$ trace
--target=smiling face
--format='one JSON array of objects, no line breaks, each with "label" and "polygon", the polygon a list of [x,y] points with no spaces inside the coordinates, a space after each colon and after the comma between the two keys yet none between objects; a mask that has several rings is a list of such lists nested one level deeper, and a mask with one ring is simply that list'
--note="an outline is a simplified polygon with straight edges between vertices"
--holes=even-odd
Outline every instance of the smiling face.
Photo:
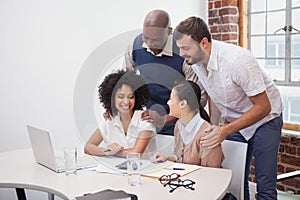
[{"label": "smiling face", "polygon": [[177,39],[177,44],[180,49],[180,55],[185,58],[185,62],[190,65],[193,64],[200,62],[203,63],[205,62],[207,55],[207,54],[203,47],[203,40],[199,43],[198,43],[189,36],[184,34],[183,35],[178,41]]},{"label": "smiling face", "polygon": [[172,89],[171,93],[170,98],[167,103],[169,105],[170,111],[169,115],[172,116],[177,117],[175,118],[179,118],[181,117],[180,102],[180,101],[176,93],[175,89]]},{"label": "smiling face", "polygon": [[127,85],[123,84],[120,88],[116,90],[115,97],[115,106],[117,110],[118,110],[120,114],[130,114],[132,117],[133,113],[133,109],[135,104],[135,96],[133,91],[131,87]]}]

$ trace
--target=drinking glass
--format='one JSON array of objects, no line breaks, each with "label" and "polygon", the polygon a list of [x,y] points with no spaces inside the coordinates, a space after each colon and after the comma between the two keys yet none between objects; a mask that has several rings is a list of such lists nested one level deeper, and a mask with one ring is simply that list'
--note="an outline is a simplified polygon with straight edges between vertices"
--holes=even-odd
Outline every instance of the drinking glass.
[{"label": "drinking glass", "polygon": [[141,164],[140,155],[139,153],[128,153],[127,156],[127,161],[128,179],[128,185],[133,186],[138,186],[140,183],[140,168]]},{"label": "drinking glass", "polygon": [[68,175],[76,174],[77,172],[77,148],[75,147],[65,147],[64,149],[64,153],[65,169],[65,174]]}]

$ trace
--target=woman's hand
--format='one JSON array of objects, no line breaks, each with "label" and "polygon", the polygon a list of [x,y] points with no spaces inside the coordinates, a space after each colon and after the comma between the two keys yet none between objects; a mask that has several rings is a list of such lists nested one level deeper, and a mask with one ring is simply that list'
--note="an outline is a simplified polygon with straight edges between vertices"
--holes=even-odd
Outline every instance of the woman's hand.
[{"label": "woman's hand", "polygon": [[118,143],[113,143],[110,145],[105,149],[104,150],[104,155],[106,156],[110,156],[114,155],[118,153],[124,149],[124,147],[119,145]]},{"label": "woman's hand", "polygon": [[150,157],[150,161],[154,163],[165,162],[167,159],[168,158],[164,155],[158,152],[157,152],[152,156]]},{"label": "woman's hand", "polygon": [[103,118],[107,121],[108,121],[112,120],[112,116],[107,112],[104,112],[103,114]]}]

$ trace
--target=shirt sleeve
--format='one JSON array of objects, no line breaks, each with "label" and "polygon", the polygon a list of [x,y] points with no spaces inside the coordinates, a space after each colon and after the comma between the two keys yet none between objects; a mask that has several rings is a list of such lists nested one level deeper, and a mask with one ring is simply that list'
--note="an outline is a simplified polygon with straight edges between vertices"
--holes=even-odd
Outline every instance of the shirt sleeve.
[{"label": "shirt sleeve", "polygon": [[144,121],[141,120],[140,123],[139,127],[139,131],[151,131],[155,133],[156,133],[156,127],[151,123]]},{"label": "shirt sleeve", "polygon": [[201,94],[200,105],[201,103],[202,107],[205,107],[207,102],[208,97],[207,93],[202,85],[199,80],[197,75],[196,74],[193,70],[191,66],[192,65],[189,65],[185,62],[184,61],[182,68],[182,70],[185,76],[186,80],[189,80],[194,82],[198,84],[201,90]]},{"label": "shirt sleeve", "polygon": [[[206,156],[202,158],[201,162],[201,166],[213,167],[217,168],[221,168],[222,166],[222,162],[224,158],[222,150],[221,145],[219,145],[210,150],[210,151]],[[202,146],[201,148],[203,148]]]},{"label": "shirt sleeve", "polygon": [[134,70],[136,67],[136,65],[134,61],[133,60],[132,55],[133,47],[133,43],[132,41],[130,45],[128,45],[126,52],[125,51],[123,60],[122,69],[127,70]]},{"label": "shirt sleeve", "polygon": [[246,94],[248,97],[254,96],[261,93],[266,90],[266,88],[263,77],[263,73],[262,69],[256,59],[249,51],[245,49],[242,54],[238,57],[231,70],[231,77],[235,84],[239,85],[243,90]]},{"label": "shirt sleeve", "polygon": [[111,144],[107,141],[109,141],[107,128],[108,122],[106,121],[101,121],[98,127],[101,135],[103,139],[103,142],[108,145]]}]

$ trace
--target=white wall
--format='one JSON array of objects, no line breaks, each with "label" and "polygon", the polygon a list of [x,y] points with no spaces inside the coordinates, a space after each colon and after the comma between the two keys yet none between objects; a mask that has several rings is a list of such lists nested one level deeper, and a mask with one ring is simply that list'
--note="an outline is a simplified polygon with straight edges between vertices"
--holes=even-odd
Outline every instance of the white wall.
[{"label": "white wall", "polygon": [[154,0],[150,1],[132,0],[112,0],[108,1],[92,0],[0,0],[0,7],[0,103],[0,151],[5,151],[22,148],[28,148],[30,144],[25,125],[30,124],[50,131],[54,146],[59,148],[68,143],[80,143],[75,126],[73,114],[73,100],[74,88],[78,74],[89,55],[100,45],[114,36],[130,30],[140,29],[145,15],[149,11],[156,8],[166,9],[171,15],[173,28],[182,20],[191,15],[197,15],[206,19],[206,0],[199,1],[195,0]]},{"label": "white wall", "polygon": [[[73,98],[77,77],[90,55],[104,42],[109,40],[116,35],[141,28],[144,17],[147,12],[156,8],[164,9],[171,13],[173,28],[182,20],[191,15],[198,15],[206,19],[207,7],[206,0],[154,0],[150,1],[132,0],[112,0],[108,1],[92,0],[0,0],[0,133],[0,152],[31,147],[25,125],[30,124],[50,131],[54,146],[58,148],[71,143],[81,144],[80,138],[76,132],[76,126],[73,113]],[[0,199],[16,199],[13,189],[0,189]],[[27,191],[29,199],[48,199],[44,194]],[[96,101],[91,99],[91,105]]]}]

